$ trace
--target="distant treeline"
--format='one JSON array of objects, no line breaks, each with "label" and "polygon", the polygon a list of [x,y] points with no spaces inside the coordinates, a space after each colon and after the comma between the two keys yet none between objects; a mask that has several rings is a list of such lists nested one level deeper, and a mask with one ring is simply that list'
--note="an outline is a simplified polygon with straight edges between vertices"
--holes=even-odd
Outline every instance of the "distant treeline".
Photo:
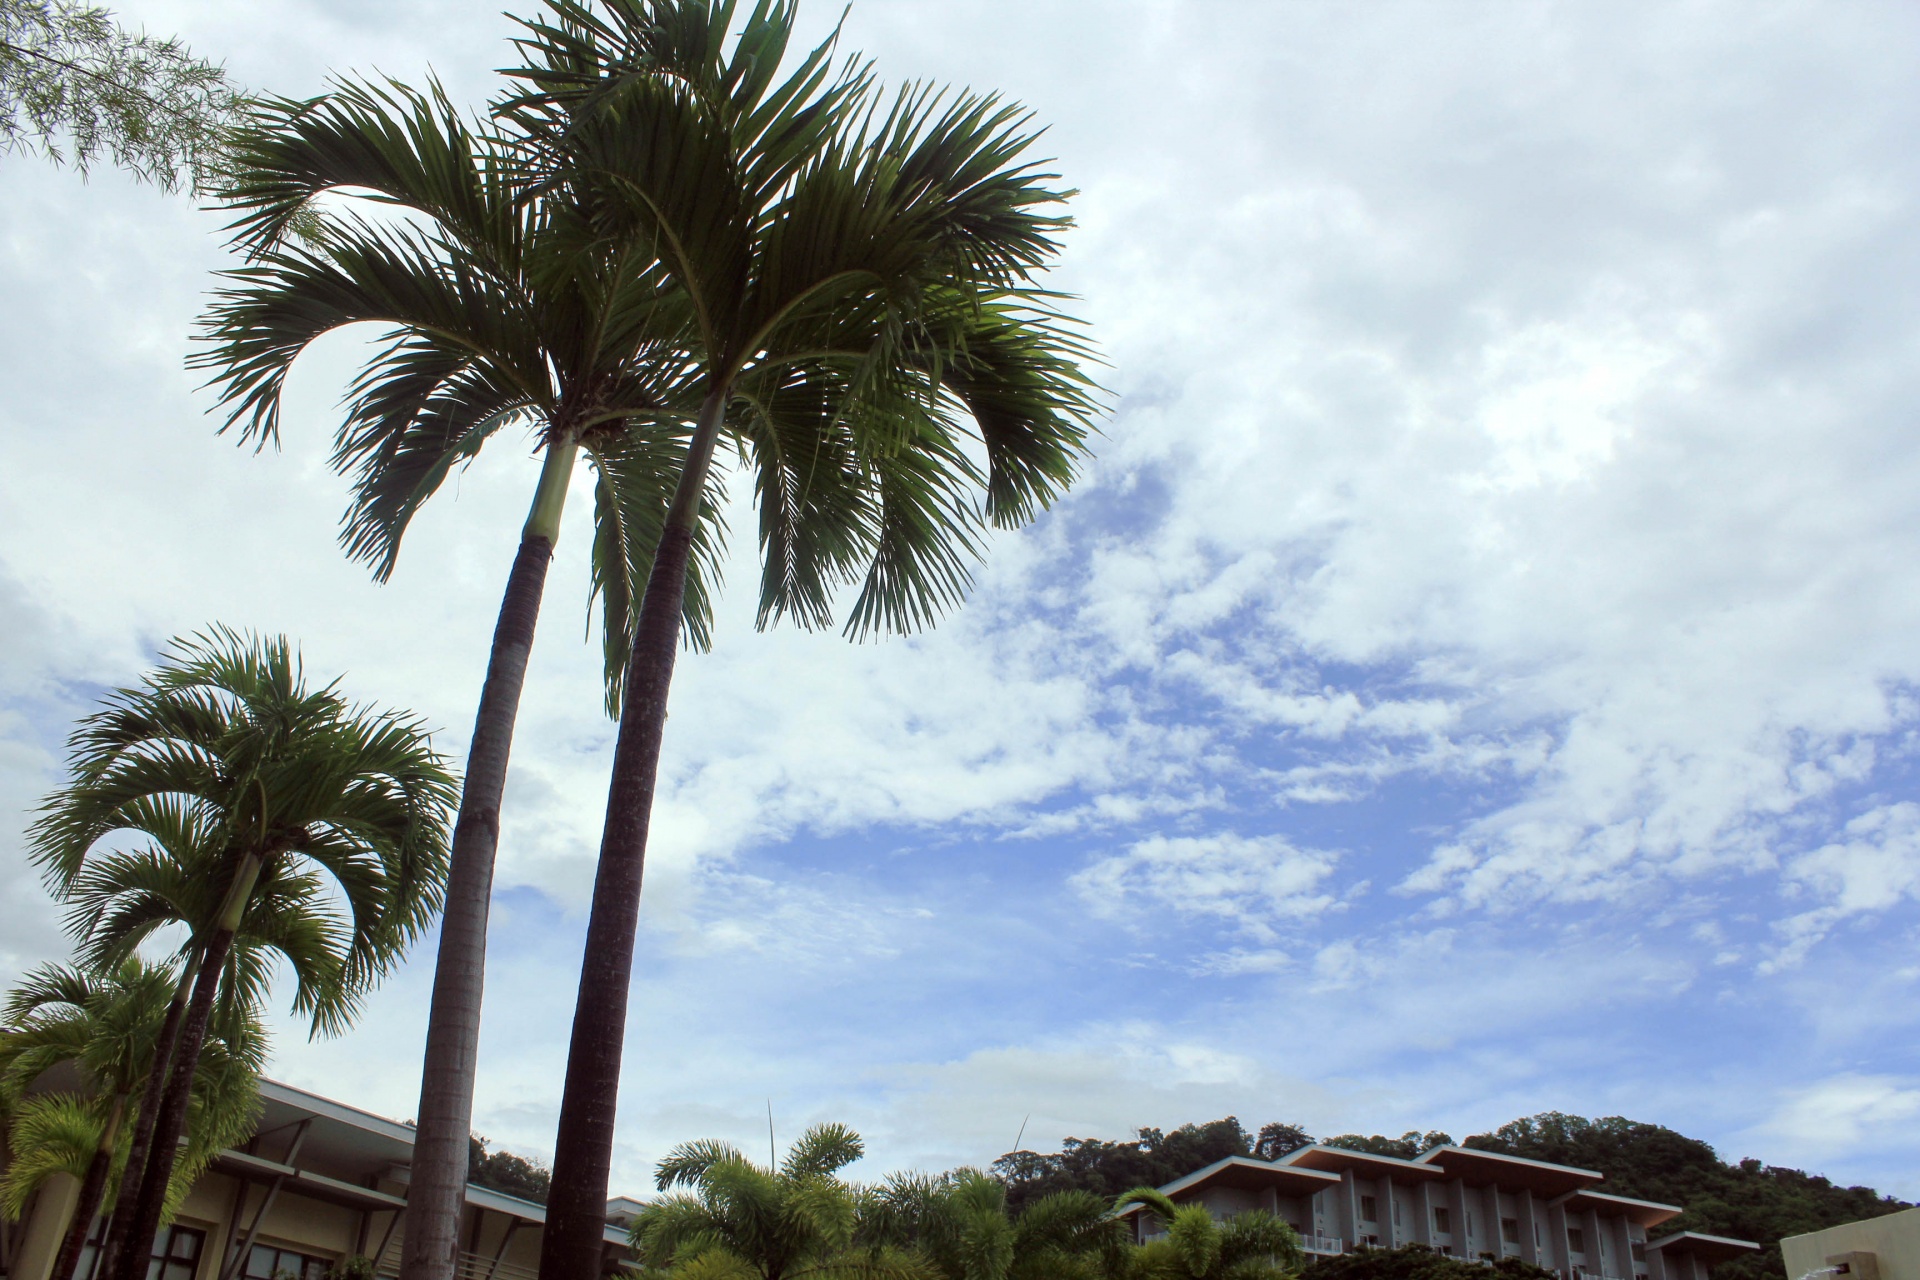
[{"label": "distant treeline", "polygon": [[[1777,1243],[1782,1237],[1912,1207],[1865,1187],[1839,1187],[1826,1178],[1749,1159],[1726,1164],[1708,1144],[1660,1126],[1612,1117],[1597,1120],[1551,1112],[1512,1122],[1491,1133],[1466,1137],[1461,1145],[1591,1169],[1605,1175],[1604,1191],[1681,1206],[1687,1211],[1657,1232],[1692,1230],[1755,1241],[1763,1246],[1761,1254],[1715,1267],[1715,1280],[1783,1280],[1784,1269]],[[1068,1138],[1059,1152],[1043,1154],[1021,1149],[998,1158],[992,1169],[1008,1183],[1010,1203],[1016,1208],[1053,1191],[1079,1188],[1110,1196],[1140,1185],[1159,1186],[1231,1154],[1274,1160],[1315,1140],[1299,1125],[1269,1124],[1251,1133],[1234,1116],[1168,1131],[1143,1127],[1133,1142]],[[1397,1138],[1348,1134],[1321,1139],[1330,1144],[1405,1158],[1454,1140],[1446,1133],[1414,1131]]]}]

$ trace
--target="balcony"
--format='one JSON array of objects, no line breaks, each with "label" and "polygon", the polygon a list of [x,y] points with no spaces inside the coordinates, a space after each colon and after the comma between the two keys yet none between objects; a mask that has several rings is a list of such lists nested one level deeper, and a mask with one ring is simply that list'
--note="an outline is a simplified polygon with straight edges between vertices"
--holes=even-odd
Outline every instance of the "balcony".
[{"label": "balcony", "polygon": [[1301,1247],[1305,1253],[1312,1255],[1335,1255],[1345,1253],[1347,1245],[1341,1239],[1301,1233],[1297,1233]]}]

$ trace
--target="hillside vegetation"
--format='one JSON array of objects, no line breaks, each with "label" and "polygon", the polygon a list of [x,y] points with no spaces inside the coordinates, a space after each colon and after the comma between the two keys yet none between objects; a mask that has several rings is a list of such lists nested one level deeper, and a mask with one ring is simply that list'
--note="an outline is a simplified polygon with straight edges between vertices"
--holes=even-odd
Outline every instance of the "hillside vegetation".
[{"label": "hillside vegetation", "polygon": [[[1786,1280],[1777,1242],[1785,1236],[1912,1207],[1865,1187],[1839,1187],[1826,1178],[1749,1159],[1724,1162],[1709,1144],[1657,1125],[1610,1117],[1597,1120],[1551,1112],[1511,1122],[1490,1133],[1468,1136],[1461,1145],[1591,1169],[1604,1174],[1608,1192],[1682,1206],[1686,1213],[1658,1231],[1693,1230],[1755,1241],[1763,1246],[1758,1256],[1717,1266],[1714,1280]],[[1132,1142],[1068,1138],[1058,1153],[1010,1152],[995,1162],[994,1171],[1009,1183],[1009,1199],[1016,1206],[1057,1190],[1084,1189],[1106,1196],[1140,1185],[1160,1186],[1230,1154],[1276,1159],[1314,1140],[1299,1125],[1269,1124],[1251,1133],[1234,1117],[1167,1131],[1143,1127]],[[1406,1158],[1454,1140],[1445,1133],[1415,1131],[1398,1137],[1350,1134],[1322,1139],[1331,1144]]]}]

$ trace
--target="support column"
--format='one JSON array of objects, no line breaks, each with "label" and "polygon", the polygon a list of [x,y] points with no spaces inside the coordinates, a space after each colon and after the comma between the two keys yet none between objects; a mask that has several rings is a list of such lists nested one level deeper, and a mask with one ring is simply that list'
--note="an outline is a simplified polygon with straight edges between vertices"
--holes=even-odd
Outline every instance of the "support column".
[{"label": "support column", "polygon": [[36,1193],[17,1246],[10,1280],[47,1280],[62,1244],[67,1226],[78,1204],[80,1182],[69,1173],[59,1172],[49,1176]]},{"label": "support column", "polygon": [[1348,1252],[1359,1245],[1359,1220],[1355,1176],[1349,1167],[1340,1173],[1341,1183],[1337,1195],[1338,1232]]},{"label": "support column", "polygon": [[1483,1201],[1487,1215],[1486,1231],[1483,1237],[1482,1251],[1490,1252],[1496,1260],[1505,1256],[1506,1247],[1502,1225],[1499,1190],[1497,1185],[1490,1185],[1483,1189]]},{"label": "support column", "polygon": [[1448,1180],[1447,1191],[1452,1219],[1452,1246],[1455,1256],[1467,1259],[1472,1258],[1470,1224],[1467,1219],[1469,1199],[1464,1182],[1457,1178]]},{"label": "support column", "polygon": [[1583,1215],[1585,1224],[1588,1244],[1589,1269],[1603,1276],[1619,1277],[1617,1270],[1610,1270],[1604,1247],[1605,1237],[1597,1212],[1589,1208]]},{"label": "support column", "polygon": [[1520,1220],[1521,1238],[1521,1259],[1537,1266],[1548,1266],[1544,1244],[1546,1231],[1536,1196],[1531,1190],[1516,1192],[1516,1208]]},{"label": "support column", "polygon": [[1430,1248],[1435,1244],[1432,1220],[1433,1198],[1431,1194],[1432,1179],[1423,1179],[1415,1186],[1413,1195],[1415,1218],[1414,1241]]},{"label": "support column", "polygon": [[1548,1207],[1548,1236],[1557,1264],[1554,1268],[1566,1275],[1570,1275],[1574,1266],[1567,1236],[1568,1219],[1563,1205],[1553,1204]]}]

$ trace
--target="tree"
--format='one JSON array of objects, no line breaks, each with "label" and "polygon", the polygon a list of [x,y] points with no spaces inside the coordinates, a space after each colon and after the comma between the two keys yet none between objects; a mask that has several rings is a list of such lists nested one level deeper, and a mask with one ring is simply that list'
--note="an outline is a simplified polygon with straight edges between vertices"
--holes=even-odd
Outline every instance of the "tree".
[{"label": "tree", "polygon": [[932,1280],[918,1260],[884,1244],[863,1243],[856,1238],[861,1194],[835,1175],[863,1153],[860,1137],[839,1124],[813,1126],[793,1145],[777,1169],[755,1165],[729,1144],[705,1140],[679,1145],[657,1166],[656,1187],[667,1194],[644,1208],[632,1226],[632,1243],[644,1268],[683,1280]]},{"label": "tree", "polygon": [[1162,1185],[1228,1156],[1257,1154],[1267,1160],[1309,1143],[1299,1126],[1271,1124],[1262,1128],[1256,1140],[1234,1116],[1201,1124],[1186,1124],[1170,1131],[1144,1126],[1130,1142],[1067,1137],[1058,1153],[1043,1154],[1025,1150],[1006,1153],[993,1163],[993,1172],[1008,1184],[1010,1202],[1016,1210],[1042,1196],[1067,1189],[1089,1191],[1108,1201],[1131,1187]]},{"label": "tree", "polygon": [[[632,627],[609,796],[570,1045],[540,1271],[549,1280],[588,1274],[598,1263],[647,835],[688,572],[716,448],[730,437],[755,481],[763,561],[759,621],[830,625],[837,590],[859,584],[846,627],[850,635],[923,627],[963,596],[986,528],[1023,525],[1071,482],[1093,409],[1078,338],[1030,281],[1051,259],[1066,220],[1046,208],[1066,199],[1024,154],[1034,139],[1027,114],[995,97],[908,88],[884,104],[857,62],[830,80],[819,49],[787,81],[774,82],[795,14],[791,2],[761,0],[728,48],[732,0],[553,0],[522,37],[524,92],[497,110],[530,159],[612,238],[657,247],[662,272],[685,305],[685,323],[662,341],[681,344],[699,406]],[[979,469],[962,444],[972,433],[987,458]]]},{"label": "tree", "polygon": [[1110,1201],[1085,1191],[1060,1192],[1037,1199],[1016,1214],[1010,1211],[1005,1183],[977,1169],[961,1169],[941,1176],[897,1175],[867,1196],[862,1237],[919,1251],[943,1280],[1087,1280],[1125,1274],[1126,1243],[1122,1226],[1109,1212]]},{"label": "tree", "polygon": [[[511,743],[545,581],[575,464],[584,452],[596,474],[593,588],[606,606],[609,666],[624,669],[629,575],[650,559],[687,431],[682,369],[657,357],[655,332],[679,323],[655,257],[632,244],[598,236],[566,202],[530,189],[510,152],[467,125],[440,92],[349,83],[316,100],[264,102],[236,146],[223,201],[240,215],[235,240],[250,256],[209,310],[196,366],[211,370],[242,442],[277,443],[281,393],[290,367],[317,337],[356,324],[383,326],[383,349],[364,367],[335,440],[334,465],[354,479],[341,536],[345,549],[384,582],[393,572],[410,519],[448,477],[509,425],[524,424],[545,456],[499,610],[474,726],[453,844],[422,1074],[405,1265],[409,1277],[450,1277],[468,1160],[491,889]],[[718,552],[718,504],[707,503],[681,619],[690,642],[704,644],[709,624],[702,567]],[[404,208],[411,223],[366,221],[355,206]],[[318,212],[323,194],[345,197]]]},{"label": "tree", "polygon": [[[146,1263],[126,1242],[149,1239],[159,1227],[218,990],[264,978],[251,949],[233,947],[241,931],[279,947],[275,930],[294,931],[280,950],[329,956],[323,981],[301,985],[295,1007],[313,1016],[316,1032],[344,1027],[367,989],[391,968],[438,907],[445,874],[447,817],[456,785],[416,719],[347,702],[335,685],[309,691],[299,659],[284,638],[259,640],[218,628],[172,644],[139,687],[118,690],[69,737],[70,782],[43,804],[28,846],[59,896],[70,901],[69,928],[103,960],[168,922],[169,903],[139,879],[143,869],[158,870],[177,894],[188,884],[201,886],[193,913],[172,917],[192,927],[182,958],[193,983],[173,1045],[157,1050],[143,1109],[156,1117],[131,1212],[117,1212],[113,1230],[120,1243],[107,1280],[137,1280]],[[313,909],[290,919],[266,910],[290,899]],[[112,847],[128,835],[148,841],[133,852]]]},{"label": "tree", "polygon": [[487,1141],[475,1134],[470,1140],[467,1181],[527,1200],[544,1204],[550,1187],[551,1172],[538,1162],[505,1150],[489,1151]]},{"label": "tree", "polygon": [[[96,1212],[127,1154],[122,1127],[144,1080],[151,1071],[153,1046],[176,985],[176,975],[167,968],[129,957],[100,977],[70,966],[48,965],[29,973],[6,999],[4,1029],[0,1029],[0,1104],[13,1118],[7,1141],[17,1157],[9,1167],[0,1198],[10,1216],[17,1216],[28,1197],[49,1174],[65,1171],[81,1181],[80,1191],[51,1272],[52,1280],[71,1280]],[[255,1079],[264,1054],[264,1036],[250,1010],[235,1018],[218,1018],[195,1080],[187,1148],[168,1189],[168,1204],[177,1204],[214,1156],[249,1130],[256,1112]],[[77,1070],[82,1091],[30,1095],[28,1091],[50,1069],[64,1065]]]},{"label": "tree", "polygon": [[243,100],[220,66],[197,58],[178,41],[131,33],[116,26],[107,10],[61,0],[0,0],[0,150],[36,150],[55,162],[71,161],[84,174],[102,154],[140,178],[172,191],[184,180],[200,191],[220,168],[223,139]]},{"label": "tree", "polygon": [[1129,1274],[1137,1280],[1279,1280],[1299,1272],[1304,1257],[1294,1230],[1278,1217],[1263,1210],[1244,1211],[1221,1222],[1202,1204],[1177,1205],[1158,1190],[1141,1186],[1122,1194],[1115,1203],[1116,1211],[1138,1204],[1158,1218],[1166,1233],[1145,1243],[1132,1256]]},{"label": "tree", "polygon": [[1344,1134],[1323,1139],[1326,1145],[1411,1161],[1424,1152],[1437,1147],[1454,1145],[1452,1137],[1444,1132],[1410,1130],[1397,1139],[1376,1135]]}]

